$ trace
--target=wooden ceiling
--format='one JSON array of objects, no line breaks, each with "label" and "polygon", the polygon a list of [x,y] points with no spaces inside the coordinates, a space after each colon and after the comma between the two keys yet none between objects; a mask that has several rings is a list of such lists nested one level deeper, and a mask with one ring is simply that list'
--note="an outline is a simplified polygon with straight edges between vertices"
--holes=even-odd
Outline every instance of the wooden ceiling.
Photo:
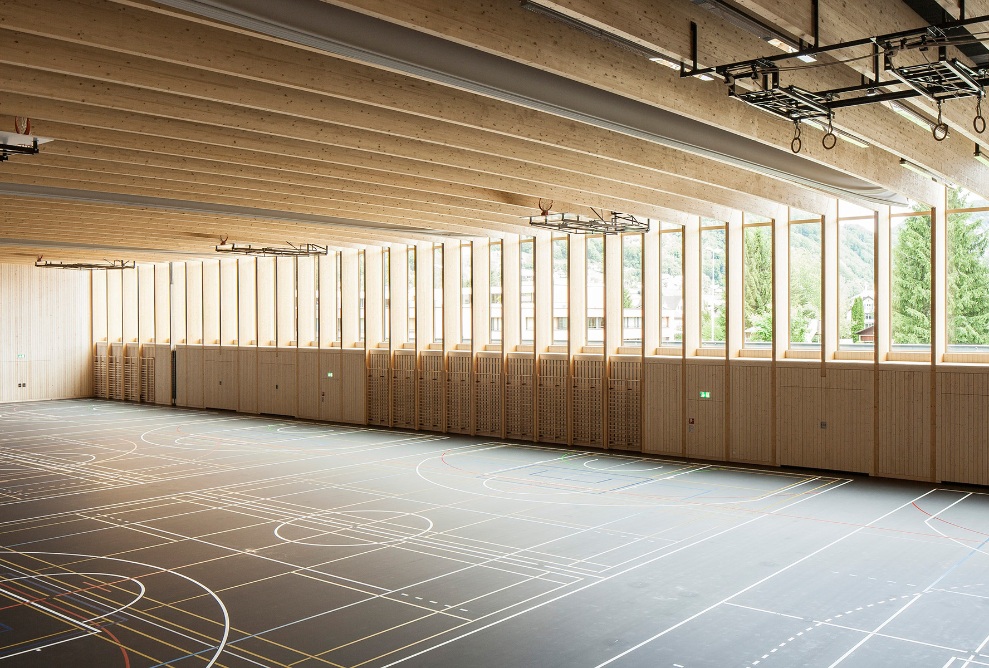
[{"label": "wooden ceiling", "polygon": [[[739,210],[774,217],[783,205],[822,212],[828,198],[821,192],[718,160],[448,85],[291,43],[157,3],[138,0],[5,0],[0,9],[0,130],[13,130],[13,116],[31,117],[33,134],[53,138],[36,156],[16,156],[0,164],[0,261],[110,259],[167,260],[208,256],[221,237],[237,243],[321,243],[340,247],[526,231],[523,216],[534,215],[539,198],[555,201],[554,210],[589,213],[589,207],[684,223],[699,215],[722,219]],[[355,0],[331,4],[468,46],[737,133],[771,148],[788,148],[793,129],[787,123],[728,99],[722,84],[680,79],[674,72],[557,21],[525,11],[516,0],[458,3],[441,0]],[[841,143],[833,152],[820,148],[820,133],[805,130],[807,159],[918,199],[932,196],[932,181],[898,167],[901,156],[945,175],[983,196],[989,196],[987,170],[972,159],[971,111],[960,103],[945,110],[953,135],[942,144],[887,109],[871,106],[846,113],[841,120],[873,144],[865,150]],[[703,65],[767,54],[767,43],[686,0],[563,0],[544,4],[678,58],[689,55],[689,21],[698,23]],[[820,0],[824,43],[924,24],[900,2]],[[810,37],[810,0],[743,0],[748,11],[795,34]],[[810,88],[858,80],[860,62],[798,73],[796,81]]]}]

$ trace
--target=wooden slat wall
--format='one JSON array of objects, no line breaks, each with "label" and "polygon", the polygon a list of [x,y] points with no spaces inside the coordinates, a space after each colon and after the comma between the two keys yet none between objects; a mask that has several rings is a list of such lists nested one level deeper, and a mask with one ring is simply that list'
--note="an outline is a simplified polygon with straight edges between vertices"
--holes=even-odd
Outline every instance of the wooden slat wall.
[{"label": "wooden slat wall", "polygon": [[956,368],[940,368],[937,374],[938,420],[938,478],[946,481],[984,485],[989,484],[989,383],[989,376],[981,369]]},{"label": "wooden slat wall", "polygon": [[[685,390],[687,396],[686,455],[691,458],[721,460],[725,460],[725,368],[723,360],[710,361],[700,359],[688,361]],[[710,398],[700,398],[700,391],[710,392]]]},{"label": "wooden slat wall", "polygon": [[729,454],[732,461],[772,465],[774,461],[772,443],[772,402],[773,388],[771,366],[766,363],[747,363],[739,361],[733,361],[731,368],[730,393],[731,399]]},{"label": "wooden slat wall", "polygon": [[0,402],[69,398],[93,396],[91,285],[89,272],[41,270],[32,266],[0,264]]},{"label": "wooden slat wall", "polygon": [[928,367],[894,366],[885,365],[880,367],[878,378],[878,403],[879,439],[876,445],[876,475],[917,480],[928,480],[931,474],[931,373]]},{"label": "wooden slat wall", "polygon": [[645,360],[643,377],[643,452],[659,454],[679,455],[683,454],[682,437],[682,411],[681,407],[682,385],[681,360],[677,358],[660,359],[653,358]]}]

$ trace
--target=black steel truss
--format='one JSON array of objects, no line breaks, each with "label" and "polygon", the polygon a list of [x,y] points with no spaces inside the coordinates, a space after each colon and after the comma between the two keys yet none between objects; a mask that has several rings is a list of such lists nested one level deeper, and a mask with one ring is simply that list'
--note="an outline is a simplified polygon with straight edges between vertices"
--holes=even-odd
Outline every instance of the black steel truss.
[{"label": "black steel truss", "polygon": [[31,145],[5,144],[0,144],[0,162],[7,161],[11,155],[33,155],[39,153],[39,146],[37,138],[33,138]]},{"label": "black steel truss", "polygon": [[136,262],[132,260],[128,261],[124,260],[106,260],[99,262],[71,262],[43,261],[40,257],[35,263],[35,267],[49,269],[93,270],[113,270],[134,269],[136,266]]}]

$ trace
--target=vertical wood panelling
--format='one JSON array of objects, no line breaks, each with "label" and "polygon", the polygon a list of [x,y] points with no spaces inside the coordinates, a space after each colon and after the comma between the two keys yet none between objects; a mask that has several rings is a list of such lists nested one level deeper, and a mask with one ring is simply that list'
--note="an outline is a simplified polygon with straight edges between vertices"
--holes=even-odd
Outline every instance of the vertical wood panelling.
[{"label": "vertical wood panelling", "polygon": [[239,381],[238,385],[239,391],[239,411],[246,413],[259,413],[258,392],[258,348],[244,346],[237,351]]},{"label": "vertical wood panelling", "polygon": [[416,404],[416,385],[417,379],[415,350],[400,350],[395,352],[392,388],[392,413],[395,427],[410,429],[415,429],[417,425],[415,408]]},{"label": "vertical wood panelling", "polygon": [[569,358],[564,354],[544,354],[539,357],[538,402],[539,419],[538,424],[538,441],[543,442],[567,444],[567,423],[561,416],[567,416],[567,393]]},{"label": "vertical wood panelling", "polygon": [[[686,427],[686,456],[696,458],[718,460],[724,460],[725,424],[724,394],[725,382],[725,362],[689,361],[687,367],[686,392],[687,396]],[[701,397],[702,392],[706,393],[706,397]]]},{"label": "vertical wood panelling", "polygon": [[572,390],[573,440],[574,444],[591,447],[603,447],[603,413],[604,361],[598,356],[580,356],[574,359],[574,371],[572,381]]},{"label": "vertical wood panelling", "polygon": [[419,389],[419,419],[418,428],[431,431],[444,431],[443,385],[444,381],[443,356],[440,351],[424,351],[420,356]]},{"label": "vertical wood panelling", "polygon": [[314,349],[299,349],[298,354],[298,394],[297,417],[316,420],[320,419],[320,392],[319,371],[320,367],[319,352]]},{"label": "vertical wood panelling", "polygon": [[365,397],[366,365],[365,353],[363,349],[343,350],[341,358],[341,378],[342,382],[340,396],[340,421],[355,424],[364,424],[366,420],[366,401]]},{"label": "vertical wood panelling", "polygon": [[626,359],[613,359],[610,364],[608,387],[608,416],[607,445],[608,449],[631,451],[641,451],[641,404],[640,400],[642,363],[640,358]]},{"label": "vertical wood panelling", "polygon": [[909,478],[915,480],[931,480],[931,468],[931,373],[929,368],[896,367],[885,365],[878,370],[879,440],[876,444],[876,474],[896,478]]},{"label": "vertical wood panelling", "polygon": [[389,394],[389,351],[384,349],[370,351],[367,364],[367,383],[366,390],[367,412],[367,421],[369,425],[389,426],[390,418],[390,411],[388,398]]},{"label": "vertical wood panelling", "polygon": [[744,363],[732,362],[730,384],[731,397],[730,452],[731,461],[765,464],[773,465],[772,430],[773,415],[772,410],[772,398],[773,394],[772,371],[769,363]]},{"label": "vertical wood panelling", "polygon": [[453,352],[448,355],[448,370],[446,376],[446,431],[454,433],[471,434],[471,354],[467,352]]},{"label": "vertical wood panelling", "polygon": [[675,455],[682,455],[682,410],[681,406],[682,388],[681,362],[679,358],[658,359],[654,358],[646,360],[643,370],[643,437],[642,450],[649,453]]},{"label": "vertical wood panelling", "polygon": [[508,354],[506,361],[505,392],[505,430],[507,438],[522,440],[531,440],[533,436],[533,374],[534,360],[531,354]]},{"label": "vertical wood panelling", "polygon": [[154,402],[163,405],[171,405],[173,388],[172,379],[172,352],[170,344],[156,344],[154,347],[155,375],[155,395]]},{"label": "vertical wood panelling", "polygon": [[938,477],[943,481],[983,485],[989,484],[989,383],[989,375],[983,370],[942,369],[938,373]]},{"label": "vertical wood panelling", "polygon": [[476,372],[474,377],[475,391],[475,429],[477,434],[494,437],[498,437],[502,435],[503,371],[502,357],[500,353],[486,352],[477,353]]},{"label": "vertical wood panelling", "polygon": [[0,402],[67,398],[93,396],[94,362],[93,334],[105,332],[105,315],[96,309],[104,321],[93,326],[93,295],[101,287],[105,298],[105,284],[91,285],[89,272],[43,270],[30,266],[0,264]]}]

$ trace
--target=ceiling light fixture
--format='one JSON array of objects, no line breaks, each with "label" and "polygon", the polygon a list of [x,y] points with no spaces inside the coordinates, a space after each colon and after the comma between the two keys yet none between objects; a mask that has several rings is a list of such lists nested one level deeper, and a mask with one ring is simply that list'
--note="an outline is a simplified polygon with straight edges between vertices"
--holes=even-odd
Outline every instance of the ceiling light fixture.
[{"label": "ceiling light fixture", "polygon": [[980,145],[976,142],[975,147],[974,158],[978,161],[984,165],[989,166],[989,156],[988,156],[982,152]]},{"label": "ceiling light fixture", "polygon": [[901,158],[899,162],[900,166],[919,175],[929,178],[933,181],[951,188],[958,188],[957,184],[949,181],[929,170],[908,160]]}]

